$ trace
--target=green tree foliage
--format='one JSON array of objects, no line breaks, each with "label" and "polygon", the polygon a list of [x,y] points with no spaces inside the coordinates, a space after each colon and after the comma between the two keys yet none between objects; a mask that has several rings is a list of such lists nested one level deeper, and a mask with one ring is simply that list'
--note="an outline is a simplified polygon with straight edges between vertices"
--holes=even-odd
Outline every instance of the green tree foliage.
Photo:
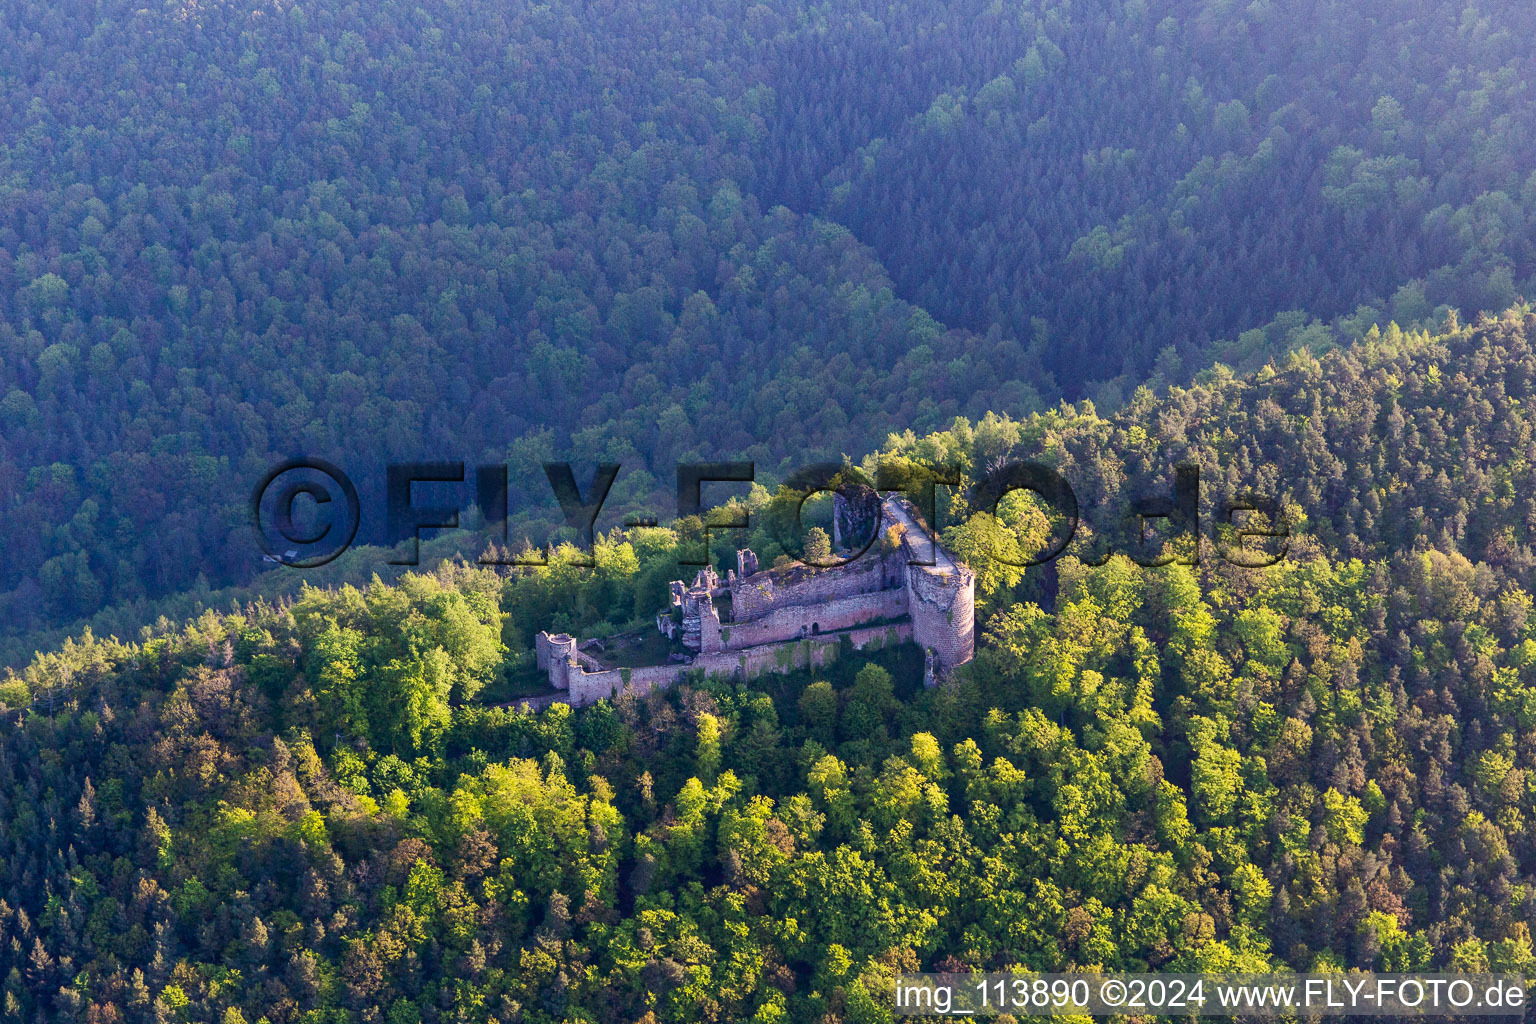
[{"label": "green tree foliage", "polygon": [[[1529,6],[1507,0],[1479,7],[1330,0],[1308,9],[1306,40],[1275,5],[1220,5],[1192,14],[1170,0],[1089,11],[1054,2],[1026,11],[975,1],[924,7],[865,0],[833,20],[784,2],[683,11],[647,0],[568,19],[540,6],[373,9],[324,0],[278,16],[228,3],[110,12],[79,2],[19,4],[0,51],[4,91],[0,185],[0,514],[11,546],[0,570],[0,638],[100,615],[97,632],[132,633],[157,599],[177,618],[208,606],[197,593],[247,583],[262,563],[242,524],[252,482],[292,454],[322,451],[354,477],[373,511],[388,461],[462,458],[511,466],[513,541],[543,546],[561,519],[539,465],[546,458],[624,462],[603,527],[668,506],[676,459],[754,457],[765,476],[878,445],[889,429],[938,430],[957,416],[1036,413],[1063,397],[1125,403],[1146,377],[1168,384],[1342,342],[1441,325],[1449,309],[1499,311],[1533,290],[1536,181],[1517,159],[1534,123],[1519,43],[1536,29]],[[335,572],[364,584],[381,559]],[[378,542],[383,515],[363,515],[363,540]],[[7,660],[21,663],[37,645],[12,640]]]},{"label": "green tree foliage", "polygon": [[[532,713],[495,702],[529,673],[531,634],[545,615],[594,637],[645,622],[686,539],[657,527],[601,537],[595,567],[578,571],[568,550],[543,567],[504,572],[454,563],[389,584],[309,590],[296,601],[211,613],[128,644],[83,634],[5,681],[6,721],[0,839],[7,1012],[24,1020],[154,1012],[213,1020],[323,1014],[350,1021],[379,1006],[399,1020],[761,1020],[864,1014],[893,971],[946,968],[1249,970],[1329,964],[1389,970],[1529,968],[1532,876],[1531,672],[1536,660],[1526,562],[1499,523],[1524,514],[1509,445],[1523,437],[1517,414],[1452,433],[1438,417],[1448,351],[1509,381],[1527,374],[1529,321],[1511,319],[1460,334],[1305,362],[1257,378],[1218,380],[1107,421],[1080,409],[990,425],[1013,456],[1035,443],[1131,484],[1109,453],[1193,450],[1255,424],[1305,432],[1313,395],[1353,373],[1352,401],[1400,414],[1400,435],[1354,437],[1353,463],[1389,472],[1389,448],[1417,430],[1426,471],[1371,492],[1415,508],[1445,492],[1429,438],[1492,438],[1480,461],[1460,465],[1466,527],[1399,548],[1395,523],[1369,531],[1362,507],[1331,508],[1298,476],[1282,496],[1295,524],[1290,557],[1268,569],[1237,569],[1208,551],[1199,564],[1141,568],[1122,553],[1093,566],[1075,553],[995,587],[984,608],[978,659],[942,688],[921,688],[922,655],[907,645],[839,658],[815,670],[747,680],[700,680],[666,691]],[[896,434],[882,456],[965,452],[975,467],[982,430],[965,421],[925,438]],[[982,516],[962,491],[945,499],[945,514],[967,527]],[[1296,467],[1332,458],[1324,435],[1305,435]],[[1112,523],[1084,538],[1084,551],[1127,540]]]},{"label": "green tree foliage", "polygon": [[[978,3],[965,10],[859,4],[862,15],[777,54],[771,84],[791,147],[771,133],[761,144],[782,201],[836,218],[880,254],[899,291],[945,322],[1011,338],[1067,391],[1123,398],[1153,372],[1170,381],[1214,357],[1257,366],[1277,348],[1326,345],[1367,335],[1374,323],[1439,324],[1438,306],[1497,312],[1533,289],[1531,168],[1494,154],[1516,153],[1536,111],[1521,90],[1527,71],[1514,40],[1533,29],[1530,10],[1502,2],[1476,11],[1422,2],[1388,9],[1377,2],[1310,4],[1304,34],[1279,6],[1253,5],[1199,9],[1155,0],[1106,10],[1053,5],[1024,12]],[[973,371],[962,356],[944,368],[959,378]]]},{"label": "green tree foliage", "polygon": [[[939,490],[937,525],[979,572],[978,659],[932,691],[912,645],[842,652],[813,672],[703,680],[582,708],[520,709],[540,628],[602,638],[649,623],[703,521],[623,532],[603,522],[590,560],[558,542],[542,567],[440,567],[159,621],[127,641],[80,631],[0,679],[0,1015],[16,1021],[657,1022],[878,1019],[884,982],[913,969],[1182,970],[1334,967],[1532,971],[1536,896],[1536,640],[1531,447],[1536,318],[1512,300],[1530,283],[1530,185],[1512,159],[1530,119],[1521,71],[1528,10],[1319,4],[1299,51],[1274,5],[1123,4],[1113,20],[1064,7],[862,8],[833,20],[776,4],[701,12],[616,4],[578,20],[547,8],[358,8],[322,4],[116,9],[21,4],[0,44],[7,144],[0,156],[0,504],[9,543],[0,618],[23,627],[146,597],[243,579],[250,552],[228,527],[246,485],[280,454],[324,448],[349,464],[456,450],[515,463],[519,493],[538,491],[537,462],[562,451],[637,463],[614,505],[640,508],[666,489],[670,460],[734,448],[775,464],[880,447],[867,462],[956,468],[964,484]],[[1055,465],[1075,487],[1084,521],[1056,563],[998,569],[989,551],[1035,552],[1060,524],[1025,495],[984,510],[970,484],[1017,457]],[[1171,494],[1182,461],[1202,466],[1202,544],[1121,515],[1130,498]],[[1249,491],[1271,496],[1290,537],[1283,561],[1245,570],[1219,556],[1275,552],[1222,509]],[[755,490],[745,541],[773,565],[788,497]],[[1118,413],[1051,400],[1089,387]],[[1440,307],[1508,310],[1463,325]],[[1130,390],[1147,369],[1171,387]]]}]

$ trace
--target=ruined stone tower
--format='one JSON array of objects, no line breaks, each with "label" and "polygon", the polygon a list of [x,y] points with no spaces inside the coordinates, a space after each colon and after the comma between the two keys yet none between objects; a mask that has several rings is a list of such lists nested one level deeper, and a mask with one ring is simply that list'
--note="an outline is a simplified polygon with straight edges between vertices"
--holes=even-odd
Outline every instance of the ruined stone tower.
[{"label": "ruined stone tower", "polygon": [[884,503],[887,521],[903,527],[901,547],[896,556],[905,562],[905,585],[907,592],[907,609],[912,625],[912,641],[933,654],[936,672],[943,674],[974,658],[974,571],[958,562],[935,540],[929,541],[927,528],[920,522],[914,508],[902,498],[891,496]]},{"label": "ruined stone tower", "polygon": [[936,670],[943,673],[974,658],[974,575],[968,568],[946,569],[936,566],[909,565],[907,569],[908,609],[912,624],[913,640],[920,646],[933,652]]},{"label": "ruined stone tower", "polygon": [[551,634],[542,630],[535,639],[535,655],[537,668],[547,671],[550,684],[557,689],[567,689],[570,671],[576,663],[576,655],[577,643],[575,638],[563,633]]},{"label": "ruined stone tower", "polygon": [[675,581],[672,586],[673,603],[681,610],[682,625],[680,639],[683,646],[698,653],[721,650],[721,622],[713,600],[722,590],[718,576],[713,567],[706,566],[697,575],[693,585],[683,588]]}]

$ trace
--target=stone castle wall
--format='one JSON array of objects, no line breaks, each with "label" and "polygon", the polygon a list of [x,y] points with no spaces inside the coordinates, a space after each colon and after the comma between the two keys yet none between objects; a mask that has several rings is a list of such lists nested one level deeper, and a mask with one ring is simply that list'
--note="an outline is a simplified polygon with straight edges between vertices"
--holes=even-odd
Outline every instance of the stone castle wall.
[{"label": "stone castle wall", "polygon": [[593,673],[573,667],[570,674],[567,700],[572,706],[581,707],[628,693],[643,695],[654,689],[671,687],[687,672],[701,672],[707,676],[732,676],[739,673],[747,679],[769,672],[786,672],[808,667],[820,667],[835,659],[843,637],[847,637],[854,649],[889,646],[912,638],[911,623],[898,623],[867,627],[832,635],[821,635],[734,651],[725,651],[700,655],[689,665],[652,666],[630,669],[611,669]]},{"label": "stone castle wall", "polygon": [[675,665],[661,665],[627,669],[610,669],[599,672],[572,672],[568,685],[569,701],[575,707],[590,705],[602,699],[609,699],[625,692],[644,694],[657,687],[665,688],[674,684],[687,666]]},{"label": "stone castle wall", "polygon": [[[540,633],[536,640],[536,659],[555,689],[567,689],[569,702],[577,707],[625,693],[642,693],[672,685],[687,672],[748,676],[825,664],[846,637],[856,648],[910,639],[930,653],[928,677],[941,676],[974,657],[974,574],[940,546],[928,542],[918,513],[903,499],[890,497],[881,506],[881,517],[904,528],[901,550],[884,557],[875,549],[845,565],[819,570],[806,567],[742,575],[730,573],[731,622],[721,623],[712,598],[721,591],[714,570],[703,570],[691,588],[676,580],[672,585],[673,611],[681,611],[682,627],[676,629],[668,611],[657,616],[657,628],[697,652],[691,662],[607,670],[567,635]],[[737,566],[744,572],[756,562],[741,554]],[[934,561],[932,565],[910,565],[913,557]]]},{"label": "stone castle wall", "polygon": [[910,624],[901,622],[892,624],[864,627],[830,635],[819,635],[741,650],[700,657],[689,668],[697,670],[702,668],[706,675],[727,675],[739,671],[748,679],[767,672],[784,672],[807,667],[820,667],[834,659],[845,635],[856,650],[893,644],[911,638]]},{"label": "stone castle wall", "polygon": [[788,583],[780,583],[782,577],[772,571],[743,579],[738,577],[731,585],[733,619],[738,622],[760,617],[776,609],[789,606],[811,605],[900,585],[900,576],[886,568],[885,561],[872,550],[849,564],[813,572],[804,569],[804,576]]},{"label": "stone castle wall", "polygon": [[700,607],[700,613],[697,618],[698,626],[698,651],[719,651],[725,646],[722,639],[722,625],[712,600],[706,599]]},{"label": "stone castle wall", "polygon": [[856,594],[852,596],[832,599],[823,603],[780,607],[748,622],[736,622],[722,628],[725,649],[734,650],[862,626],[875,620],[900,618],[907,614],[907,592],[903,588]]}]

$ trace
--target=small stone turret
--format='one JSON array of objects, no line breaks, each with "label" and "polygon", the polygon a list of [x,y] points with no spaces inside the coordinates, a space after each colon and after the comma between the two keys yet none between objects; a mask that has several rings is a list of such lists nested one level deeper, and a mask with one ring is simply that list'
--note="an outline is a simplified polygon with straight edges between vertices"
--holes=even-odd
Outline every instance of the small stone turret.
[{"label": "small stone turret", "polygon": [[750,549],[739,549],[737,553],[737,569],[736,573],[738,578],[743,578],[757,573],[759,569],[758,556]]},{"label": "small stone turret", "polygon": [[546,670],[550,686],[556,689],[567,690],[570,671],[576,660],[576,639],[564,633],[551,634],[542,630],[536,637],[535,648],[536,664],[538,668]]}]

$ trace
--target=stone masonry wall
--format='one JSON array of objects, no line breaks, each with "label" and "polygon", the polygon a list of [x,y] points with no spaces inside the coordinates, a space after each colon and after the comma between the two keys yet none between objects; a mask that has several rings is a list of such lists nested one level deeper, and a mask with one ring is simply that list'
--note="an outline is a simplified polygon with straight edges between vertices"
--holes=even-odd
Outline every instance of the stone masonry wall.
[{"label": "stone masonry wall", "polygon": [[878,591],[833,599],[818,605],[794,605],[779,608],[749,622],[737,622],[721,628],[725,649],[734,650],[793,639],[804,636],[853,628],[881,618],[899,618],[907,614],[907,592],[903,589]]},{"label": "stone masonry wall", "polygon": [[847,565],[811,573],[793,583],[781,585],[770,571],[732,583],[732,618],[739,622],[759,617],[777,608],[822,603],[833,599],[877,591],[890,584],[899,585],[901,580],[894,572],[886,574],[884,560],[871,550]]},{"label": "stone masonry wall", "polygon": [[767,672],[783,672],[810,666],[819,667],[834,659],[843,637],[847,636],[855,649],[884,646],[912,639],[911,623],[901,622],[761,646],[739,651],[725,651],[697,656],[691,664],[642,667],[629,670],[613,669],[595,673],[583,672],[573,668],[569,681],[568,701],[572,706],[581,707],[628,692],[644,694],[654,689],[670,687],[685,673],[702,671],[706,676],[729,676],[741,671],[748,679]]},{"label": "stone masonry wall", "polygon": [[554,689],[565,689],[568,672],[567,663],[571,656],[578,654],[575,639],[565,634],[551,634],[541,631],[535,640],[536,665],[546,671],[549,683]]},{"label": "stone masonry wall", "polygon": [[[934,667],[946,672],[974,657],[974,574],[940,547],[918,546],[923,528],[910,504],[894,497],[882,505],[882,515],[906,527],[901,551],[884,558],[873,550],[845,565],[820,571],[797,570],[736,576],[730,582],[733,622],[721,624],[707,595],[714,577],[692,597],[683,597],[682,583],[673,584],[674,594],[684,604],[685,634],[703,649],[689,663],[603,670],[567,636],[540,634],[537,647],[539,667],[548,667],[551,685],[568,688],[568,701],[577,707],[625,693],[644,693],[675,684],[685,673],[752,676],[824,664],[835,657],[844,637],[860,648],[910,639],[934,654]],[[917,554],[934,556],[932,566],[907,564]],[[900,621],[868,626],[879,619]]]},{"label": "stone masonry wall", "polygon": [[[847,636],[855,649],[860,650],[870,646],[883,646],[911,638],[910,624],[902,622],[851,630],[840,634],[821,635],[712,656],[716,661],[702,666],[708,674],[723,674],[740,668],[748,679],[767,672],[781,672],[809,666],[819,667],[834,659],[843,636]],[[693,667],[699,669],[702,659],[696,659]]]},{"label": "stone masonry wall", "polygon": [[974,655],[974,576],[967,570],[946,575],[918,566],[908,566],[908,610],[913,628],[913,638],[920,646],[934,650],[940,668],[946,671],[971,660]]},{"label": "stone masonry wall", "polygon": [[658,686],[664,688],[673,685],[688,665],[663,665],[623,669],[610,669],[599,672],[572,672],[569,679],[570,704],[578,707],[592,704],[601,699],[610,698],[629,691],[643,694]]}]

